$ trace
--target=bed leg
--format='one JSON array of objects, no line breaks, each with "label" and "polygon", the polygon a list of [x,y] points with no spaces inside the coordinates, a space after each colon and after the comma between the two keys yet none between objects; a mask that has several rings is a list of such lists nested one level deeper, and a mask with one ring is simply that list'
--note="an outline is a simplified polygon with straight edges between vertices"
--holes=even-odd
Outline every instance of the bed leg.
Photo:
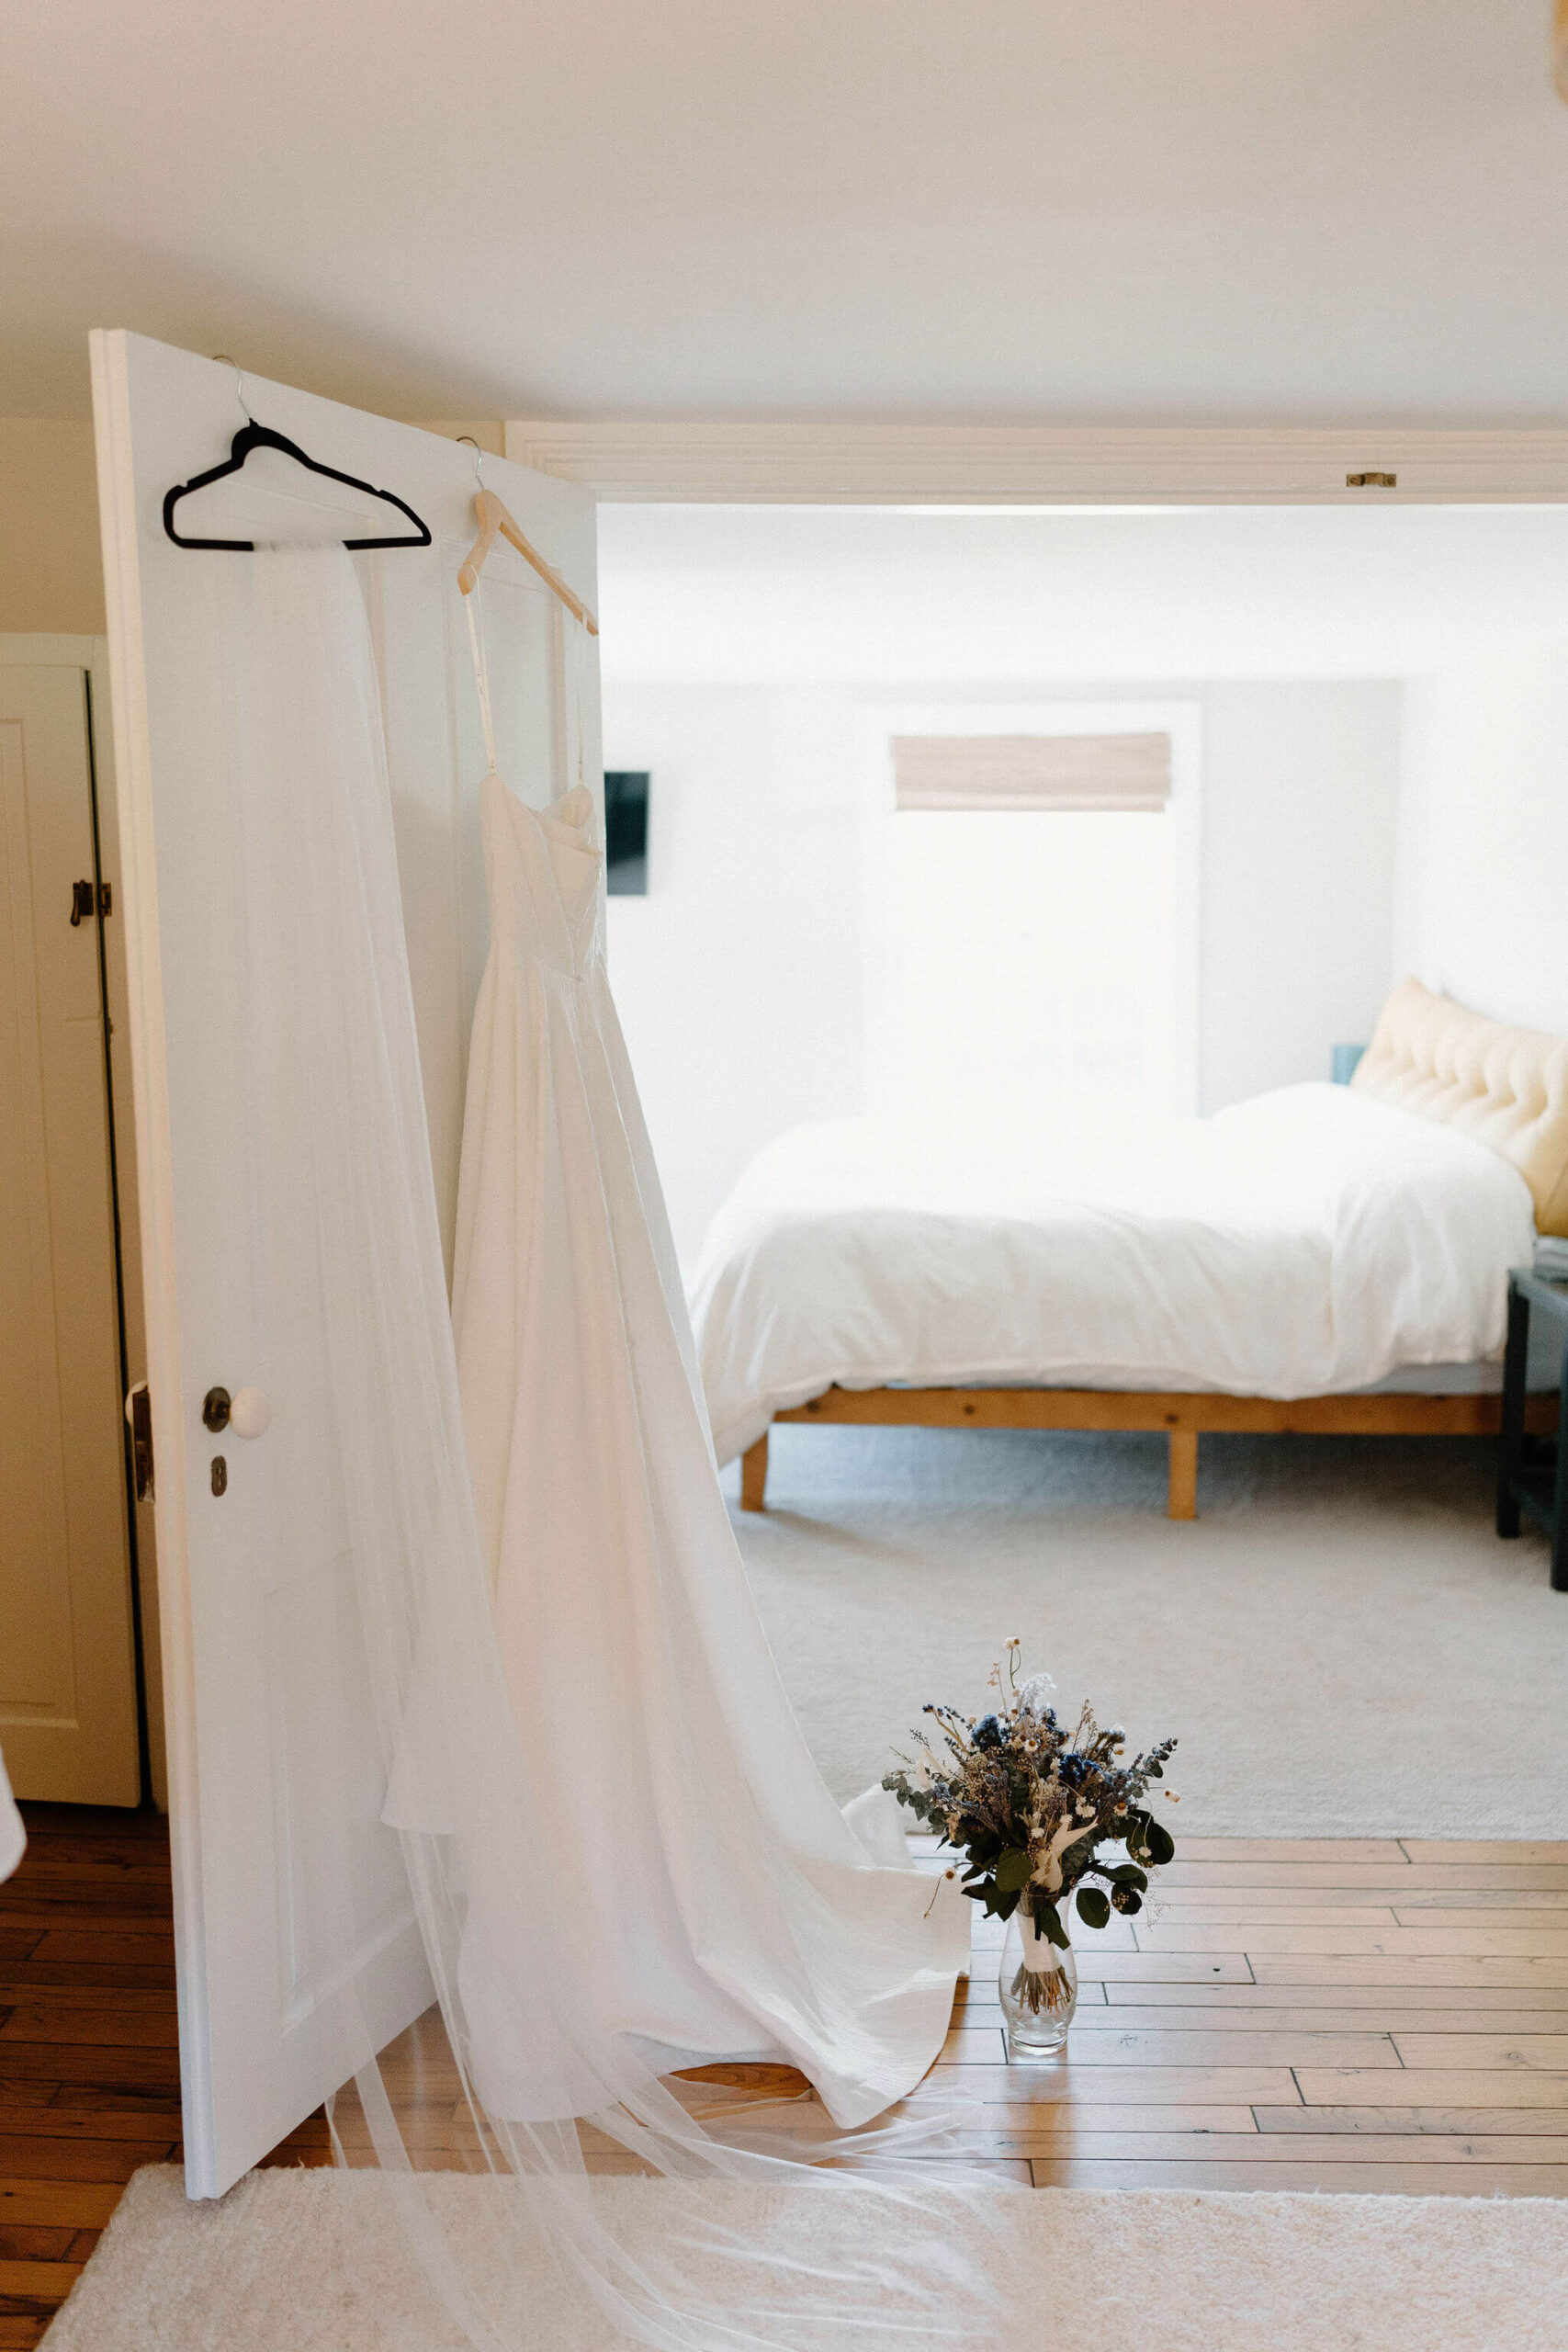
[{"label": "bed leg", "polygon": [[1199,1433],[1196,1430],[1172,1429],[1168,1437],[1168,1514],[1173,1520],[1195,1520],[1198,1516],[1197,1491]]},{"label": "bed leg", "polygon": [[740,1508],[745,1511],[761,1512],[765,1510],[765,1489],[768,1464],[768,1434],[765,1430],[762,1435],[742,1456]]}]

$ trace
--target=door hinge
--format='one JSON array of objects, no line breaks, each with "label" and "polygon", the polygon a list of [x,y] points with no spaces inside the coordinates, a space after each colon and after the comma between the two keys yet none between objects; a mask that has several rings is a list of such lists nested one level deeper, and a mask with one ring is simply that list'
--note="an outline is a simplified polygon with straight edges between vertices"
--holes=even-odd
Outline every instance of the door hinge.
[{"label": "door hinge", "polygon": [[95,903],[95,887],[91,879],[79,879],[73,885],[73,900],[70,920],[72,927],[77,927],[85,921],[91,920],[96,912],[101,917],[107,917],[112,912],[112,886],[105,881],[97,885]]},{"label": "door hinge", "polygon": [[1392,489],[1397,487],[1397,473],[1385,471],[1362,471],[1348,473],[1346,479],[1347,488],[1371,487]]},{"label": "door hinge", "polygon": [[143,1382],[133,1385],[127,1396],[125,1406],[126,1418],[131,1432],[133,1473],[136,1499],[141,1502],[154,1496],[154,1472],[150,1394],[147,1384]]}]

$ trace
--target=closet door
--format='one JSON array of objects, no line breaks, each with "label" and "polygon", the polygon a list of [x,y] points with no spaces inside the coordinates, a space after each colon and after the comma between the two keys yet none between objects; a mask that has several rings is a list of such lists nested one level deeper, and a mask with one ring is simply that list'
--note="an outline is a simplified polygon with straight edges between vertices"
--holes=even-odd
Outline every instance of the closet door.
[{"label": "closet door", "polygon": [[139,1770],[100,947],[86,673],[81,662],[8,661],[0,639],[0,1746],[18,1796],[122,1806],[138,1803]]},{"label": "closet door", "polygon": [[[396,2035],[433,1997],[395,1840],[378,1822],[383,1792],[362,1761],[375,1751],[352,1576],[328,1513],[315,1557],[278,1557],[268,1538],[260,1463],[288,1423],[291,1469],[330,1484],[331,1431],[314,1431],[307,1397],[272,1395],[273,1426],[254,1439],[203,1425],[207,1392],[276,1384],[261,1335],[248,1329],[244,1204],[252,1191],[240,1067],[232,834],[211,586],[214,567],[247,562],[244,553],[182,552],[162,529],[164,491],[222,460],[243,418],[233,370],[131,335],[96,333],[93,358],[125,893],[173,1852],[187,2190],[219,2194],[342,2083],[366,2052]],[[467,447],[248,376],[243,395],[251,413],[337,469],[394,491],[430,524],[434,546],[358,558],[380,671],[404,910],[438,1202],[449,1266],[468,1025],[487,941],[476,794],[485,763],[456,571],[473,537],[473,452]],[[509,550],[486,565],[481,603],[502,763],[514,789],[540,804],[559,787],[563,730],[577,718],[555,707],[557,604]],[[180,527],[192,535],[287,540],[358,537],[388,526],[362,496],[266,454],[180,507]],[[484,472],[536,544],[591,603],[595,591],[592,499],[581,489],[489,458]],[[312,1948],[311,1888],[347,1856],[356,1937],[347,1960]],[[597,674],[590,653],[581,697],[584,768],[598,780]]]}]

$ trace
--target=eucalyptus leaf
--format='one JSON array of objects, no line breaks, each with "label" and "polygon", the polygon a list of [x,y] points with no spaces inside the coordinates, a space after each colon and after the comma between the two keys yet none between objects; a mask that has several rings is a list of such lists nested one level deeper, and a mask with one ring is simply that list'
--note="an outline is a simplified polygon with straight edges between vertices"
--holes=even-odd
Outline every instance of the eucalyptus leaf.
[{"label": "eucalyptus leaf", "polygon": [[1028,1849],[1024,1848],[1012,1848],[1002,1853],[995,1867],[995,1883],[998,1892],[1021,1892],[1029,1883],[1032,1866]]},{"label": "eucalyptus leaf", "polygon": [[1090,1928],[1100,1929],[1107,1926],[1111,1914],[1110,1903],[1105,1894],[1098,1888],[1084,1887],[1079,1889],[1077,1897],[1077,1907],[1079,1916]]}]

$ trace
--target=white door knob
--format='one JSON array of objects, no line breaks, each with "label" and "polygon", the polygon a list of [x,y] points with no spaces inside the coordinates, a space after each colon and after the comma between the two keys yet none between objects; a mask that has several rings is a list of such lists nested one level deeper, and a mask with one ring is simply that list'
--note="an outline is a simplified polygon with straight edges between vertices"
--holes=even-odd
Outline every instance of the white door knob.
[{"label": "white door knob", "polygon": [[256,1387],[247,1385],[233,1395],[230,1408],[230,1424],[235,1435],[246,1439],[259,1438],[268,1430],[272,1417],[272,1406],[265,1392]]}]

